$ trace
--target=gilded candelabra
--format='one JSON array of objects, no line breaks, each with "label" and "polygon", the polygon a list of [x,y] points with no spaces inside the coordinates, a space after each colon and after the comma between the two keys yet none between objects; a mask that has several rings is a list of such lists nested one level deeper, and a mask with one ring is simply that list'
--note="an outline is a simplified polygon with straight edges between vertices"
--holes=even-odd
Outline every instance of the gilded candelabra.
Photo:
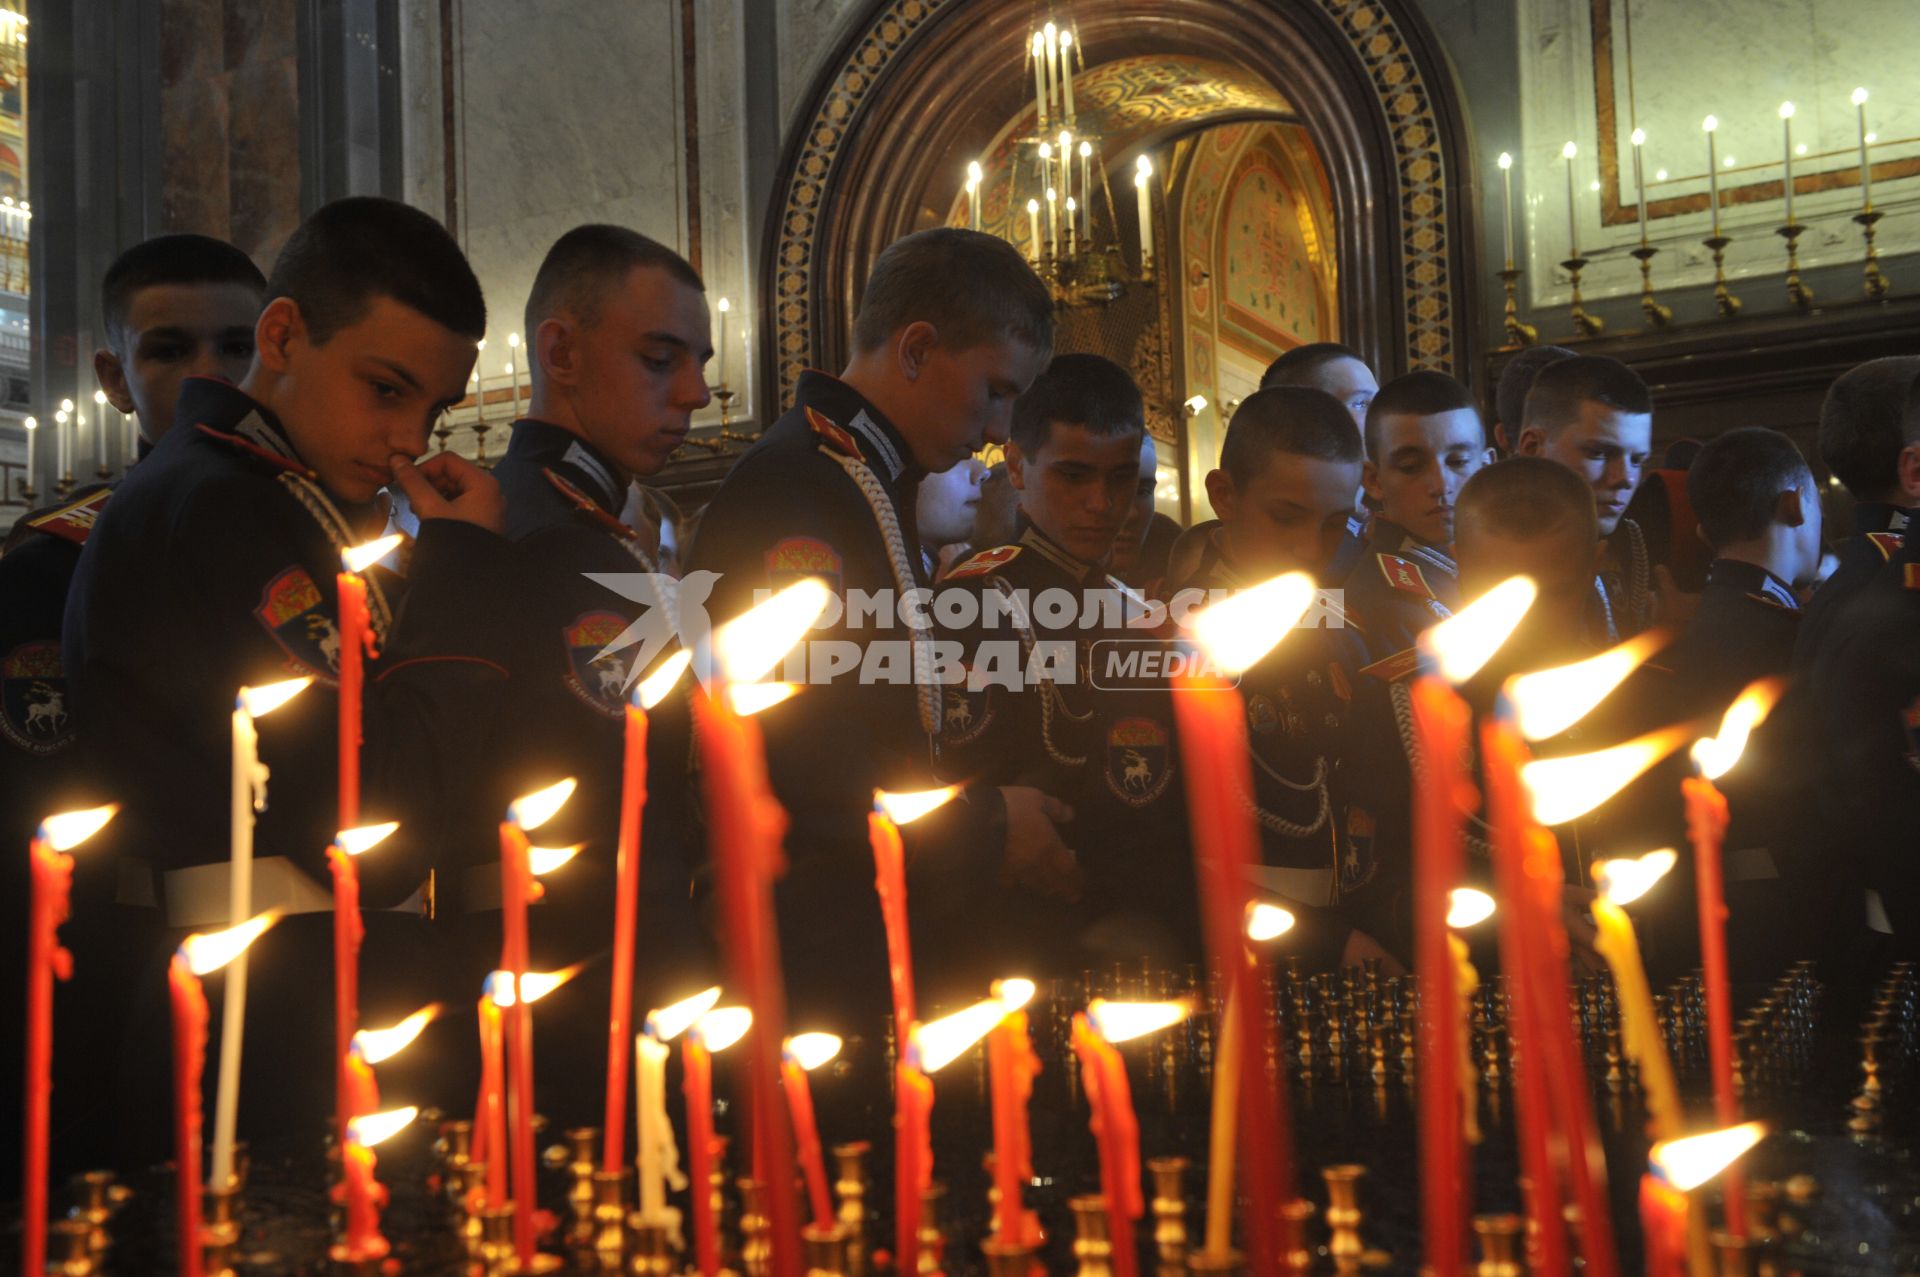
[{"label": "gilded candelabra", "polygon": [[1502,349],[1511,350],[1538,344],[1538,331],[1534,326],[1524,323],[1519,319],[1516,295],[1516,285],[1523,272],[1515,268],[1512,259],[1507,259],[1506,268],[1499,272],[1504,287],[1504,329],[1507,340]]},{"label": "gilded candelabra", "polygon": [[1660,252],[1643,238],[1639,246],[1630,253],[1639,262],[1642,284],[1640,303],[1649,328],[1662,329],[1672,324],[1672,309],[1656,301],[1651,282],[1651,261]]},{"label": "gilded candelabra", "polygon": [[1711,250],[1715,271],[1715,284],[1714,295],[1719,314],[1723,318],[1732,319],[1740,312],[1741,302],[1728,288],[1724,267],[1724,251],[1732,241],[1716,228],[1713,234],[1702,243]]},{"label": "gilded candelabra", "polygon": [[1797,308],[1806,309],[1811,305],[1814,292],[1802,282],[1797,254],[1797,243],[1807,227],[1791,218],[1786,224],[1776,228],[1775,232],[1785,240],[1787,251],[1786,287],[1789,299]]},{"label": "gilded candelabra", "polygon": [[1560,263],[1569,274],[1571,289],[1571,318],[1579,337],[1597,337],[1604,330],[1604,322],[1584,310],[1580,285],[1581,272],[1589,263],[1589,259],[1576,255]]},{"label": "gilded candelabra", "polygon": [[1864,291],[1869,298],[1877,300],[1885,296],[1888,288],[1888,283],[1880,268],[1875,241],[1875,226],[1884,215],[1881,211],[1873,208],[1870,202],[1861,212],[1854,215],[1852,220],[1861,226],[1865,242]]}]

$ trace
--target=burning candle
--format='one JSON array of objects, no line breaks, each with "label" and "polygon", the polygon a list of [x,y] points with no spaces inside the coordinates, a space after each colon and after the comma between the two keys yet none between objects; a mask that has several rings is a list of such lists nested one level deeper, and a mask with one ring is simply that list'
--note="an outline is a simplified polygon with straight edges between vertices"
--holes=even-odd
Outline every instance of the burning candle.
[{"label": "burning candle", "polygon": [[[312,683],[312,678],[297,678],[255,688],[241,687],[231,719],[230,881],[230,922],[238,927],[252,912],[251,879],[255,815],[265,807],[268,770],[260,761],[256,720],[292,699]],[[217,1084],[211,1184],[223,1188],[231,1182],[247,984],[247,961],[242,951],[227,974]]]},{"label": "burning candle", "polygon": [[1647,1277],[1685,1277],[1689,1270],[1688,1238],[1689,1192],[1727,1169],[1766,1134],[1761,1123],[1748,1123],[1701,1135],[1656,1143],[1649,1154],[1649,1171],[1641,1180],[1640,1205]]},{"label": "burning candle", "polygon": [[966,188],[969,210],[969,228],[978,232],[981,228],[981,197],[980,190],[983,179],[983,171],[979,161],[969,161]]},{"label": "burning candle", "polygon": [[941,789],[893,794],[875,790],[875,808],[869,815],[869,841],[876,868],[876,890],[882,911],[887,947],[897,1043],[905,1043],[908,1028],[916,1017],[903,846],[899,828],[946,804],[959,792],[958,786]]},{"label": "burning candle", "polygon": [[348,829],[359,824],[359,763],[362,740],[362,704],[365,660],[378,658],[367,604],[367,584],[362,573],[393,551],[405,540],[398,534],[342,551],[342,570],[336,578],[340,628],[338,667],[338,814],[335,828]]},{"label": "burning candle", "polygon": [[[1699,774],[1682,781],[1689,837],[1694,851],[1703,979],[1707,1004],[1709,1052],[1717,1120],[1730,1127],[1739,1121],[1739,1103],[1733,1087],[1732,1048],[1732,1006],[1725,938],[1726,908],[1723,883],[1722,843],[1729,818],[1727,802],[1714,783],[1739,761],[1750,733],[1762,723],[1783,689],[1779,680],[1763,680],[1745,689],[1723,715],[1718,735],[1694,742],[1690,756]],[[1741,1238],[1747,1237],[1744,1196],[1737,1173],[1730,1178],[1726,1199],[1726,1230]]]},{"label": "burning candle", "polygon": [[817,1122],[807,1074],[837,1057],[842,1045],[841,1038],[831,1033],[814,1032],[800,1034],[787,1040],[782,1053],[781,1074],[796,1137],[798,1155],[804,1172],[815,1229],[827,1229],[834,1223],[833,1204],[829,1192]]},{"label": "burning candle", "polygon": [[636,1109],[641,1212],[646,1221],[664,1223],[677,1238],[679,1214],[667,1205],[666,1188],[670,1185],[677,1190],[686,1187],[686,1177],[679,1171],[679,1156],[671,1123],[666,1112],[665,1067],[669,1052],[668,1044],[716,1005],[722,990],[715,986],[669,1007],[649,1012],[636,1043],[639,1065],[636,1074]]},{"label": "burning candle", "polygon": [[1074,72],[1071,65],[1072,59],[1073,37],[1070,31],[1062,31],[1060,35],[1060,83],[1062,88],[1064,116],[1069,123],[1073,122],[1076,116],[1073,93]]},{"label": "burning candle", "polygon": [[1143,273],[1151,268],[1153,253],[1150,183],[1153,171],[1150,157],[1143,155],[1137,158],[1134,180],[1137,198],[1137,213],[1142,268]]},{"label": "burning candle", "polygon": [[200,1277],[202,1270],[201,1241],[201,1144],[202,1122],[201,1082],[207,1038],[208,1012],[202,978],[237,959],[255,939],[278,920],[277,913],[271,911],[219,932],[188,935],[169,964],[177,1183],[177,1269],[181,1277]]},{"label": "burning candle", "polygon": [[354,1263],[385,1258],[391,1250],[390,1243],[379,1231],[379,1213],[386,1196],[376,1179],[373,1146],[392,1137],[411,1123],[419,1113],[417,1107],[408,1107],[356,1117],[348,1123],[341,1153],[346,1206],[346,1236],[344,1244],[333,1248],[331,1257],[339,1262]]},{"label": "burning candle", "polygon": [[1042,29],[1046,59],[1049,115],[1053,114],[1061,92],[1061,68],[1059,56],[1059,33],[1055,23],[1047,22]]},{"label": "burning candle", "polygon": [[1639,1067],[1651,1123],[1655,1140],[1677,1139],[1685,1121],[1669,1055],[1658,1022],[1633,925],[1623,906],[1641,897],[1678,862],[1677,852],[1665,848],[1634,859],[1613,859],[1597,862],[1592,871],[1602,890],[1592,907],[1597,930],[1595,949],[1609,965],[1619,995],[1622,1045],[1626,1055]]},{"label": "burning candle", "polygon": [[488,1210],[500,1210],[508,1204],[507,1165],[503,1008],[513,1003],[512,975],[497,970],[489,975],[477,1007],[482,1065],[481,1085],[474,1123],[472,1158],[486,1166],[486,1202]]},{"label": "burning candle", "polygon": [[1047,211],[1047,250],[1050,256],[1060,256],[1061,246],[1059,227],[1059,209],[1057,189],[1049,184],[1045,191]]},{"label": "burning candle", "polygon": [[1642,153],[1646,137],[1644,129],[1635,128],[1630,136],[1636,197],[1636,216],[1641,246],[1647,245],[1647,202],[1644,186]]},{"label": "burning candle", "polygon": [[1137,1121],[1124,1062],[1115,1045],[1178,1023],[1189,1013],[1185,1003],[1139,1003],[1095,1001],[1073,1018],[1072,1039],[1091,1113],[1090,1123],[1098,1145],[1102,1191],[1108,1217],[1114,1277],[1135,1277],[1138,1266],[1131,1225],[1143,1212]]},{"label": "burning candle", "polygon": [[517,420],[519,416],[518,407],[518,381],[516,365],[516,357],[520,342],[520,336],[516,331],[508,335],[509,354],[506,361],[505,370],[510,384],[511,406],[510,420]]},{"label": "burning candle", "polygon": [[1027,202],[1030,255],[1031,261],[1036,264],[1041,260],[1042,252],[1038,215],[1039,202],[1031,197]]},{"label": "burning candle", "polygon": [[1023,1185],[1032,1178],[1031,1137],[1028,1114],[1033,1080],[1042,1066],[1032,1050],[1025,1007],[1036,992],[1032,980],[1017,979],[995,982],[994,993],[1008,1009],[987,1037],[995,1163],[994,1174],[999,1193],[996,1239],[1007,1244],[1035,1244],[1041,1239],[1037,1218],[1024,1207]]},{"label": "burning candle", "polygon": [[717,1223],[712,1205],[712,1162],[715,1143],[711,1073],[711,1055],[732,1045],[748,1032],[754,1016],[744,1006],[713,1009],[699,1017],[683,1038],[683,1092],[686,1102],[696,1258],[701,1277],[715,1277],[719,1270]]},{"label": "burning candle", "polygon": [[28,934],[25,1126],[23,1133],[22,1226],[22,1274],[39,1274],[45,1270],[48,1143],[50,1124],[53,980],[71,978],[72,955],[59,944],[58,929],[69,915],[73,858],[66,853],[83,843],[113,818],[119,808],[110,806],[51,815],[41,823],[30,845],[30,917]]},{"label": "burning candle", "polygon": [[1575,160],[1577,156],[1577,144],[1570,140],[1563,145],[1562,154],[1566,162],[1566,172],[1568,196],[1568,208],[1570,259],[1580,258],[1577,229],[1577,203],[1575,189]]},{"label": "burning candle", "polygon": [[1784,170],[1783,193],[1786,225],[1794,225],[1793,206],[1794,189],[1792,123],[1796,110],[1792,101],[1783,101],[1778,108],[1778,114],[1783,126],[1783,156]]},{"label": "burning candle", "polygon": [[355,858],[378,844],[399,828],[394,822],[381,825],[340,831],[326,853],[333,885],[334,905],[333,931],[336,1039],[336,1115],[344,1133],[344,1124],[357,1112],[346,1104],[345,1094],[347,1057],[350,1045],[358,1026],[358,955],[364,932],[359,903],[359,885]]},{"label": "burning candle", "polygon": [[1511,153],[1501,152],[1498,158],[1498,166],[1502,174],[1503,186],[1503,222],[1506,270],[1513,269],[1514,253],[1513,212],[1511,174],[1513,159]]},{"label": "burning candle", "polygon": [[633,972],[640,877],[641,838],[647,794],[646,755],[649,711],[669,694],[691,662],[691,652],[681,649],[666,660],[656,672],[636,687],[624,710],[623,761],[616,862],[615,930],[611,984],[602,1171],[610,1174],[619,1171],[624,1160],[625,1101],[633,1038],[631,1029]]},{"label": "burning candle", "polygon": [[930,1123],[935,1091],[930,1077],[983,1039],[1007,1014],[1006,1002],[993,997],[935,1022],[911,1026],[896,1069],[895,1158],[896,1273],[920,1272],[919,1229],[923,1193],[932,1185],[933,1161],[930,1140]]},{"label": "burning candle", "polygon": [[26,485],[30,487],[34,485],[36,450],[38,423],[35,417],[27,416],[23,421],[26,443]]},{"label": "burning candle", "polygon": [[1030,55],[1033,67],[1035,83],[1036,120],[1040,128],[1044,129],[1048,122],[1048,95],[1047,90],[1044,34],[1036,30],[1033,34],[1030,46]]},{"label": "burning candle", "polygon": [[1712,237],[1718,238],[1720,234],[1719,212],[1720,204],[1717,177],[1718,164],[1716,135],[1719,123],[1716,116],[1710,114],[1703,119],[1702,128],[1706,134],[1709,154],[1708,171]]},{"label": "burning candle", "polygon": [[1857,87],[1851,94],[1851,102],[1856,107],[1858,126],[1862,203],[1863,211],[1872,211],[1872,178],[1869,152],[1870,140],[1865,107],[1869,95],[1865,87]]},{"label": "burning candle", "polygon": [[1091,142],[1082,140],[1079,144],[1078,151],[1081,162],[1081,188],[1083,193],[1081,235],[1091,247],[1092,242],[1091,213],[1093,202],[1092,188],[1090,177],[1093,148]]}]

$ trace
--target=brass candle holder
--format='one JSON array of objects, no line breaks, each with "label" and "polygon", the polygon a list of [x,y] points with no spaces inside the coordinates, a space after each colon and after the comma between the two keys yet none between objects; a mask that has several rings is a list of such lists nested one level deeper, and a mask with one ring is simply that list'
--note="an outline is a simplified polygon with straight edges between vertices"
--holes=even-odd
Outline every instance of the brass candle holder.
[{"label": "brass candle holder", "polygon": [[1785,241],[1787,250],[1786,287],[1789,299],[1797,308],[1806,309],[1811,305],[1814,292],[1802,282],[1797,255],[1797,243],[1806,228],[1803,224],[1792,220],[1774,229]]},{"label": "brass candle holder", "polygon": [[1862,228],[1865,246],[1864,279],[1864,291],[1869,298],[1877,300],[1883,297],[1888,289],[1888,283],[1880,269],[1875,241],[1875,226],[1885,214],[1869,205],[1851,219]]},{"label": "brass candle holder", "polygon": [[1604,329],[1604,322],[1584,310],[1580,285],[1581,273],[1589,263],[1589,259],[1576,255],[1560,263],[1568,273],[1571,287],[1571,306],[1570,315],[1578,337],[1597,337]]},{"label": "brass candle holder", "polygon": [[479,1212],[481,1235],[479,1261],[481,1277],[512,1277],[519,1267],[513,1234],[514,1209],[509,1205],[496,1210],[489,1209]]},{"label": "brass candle holder", "polygon": [[238,1203],[241,1187],[237,1174],[235,1181],[220,1187],[209,1185],[203,1191],[204,1212],[201,1231],[202,1260],[205,1277],[221,1277],[232,1272],[234,1253],[240,1237],[238,1218]]},{"label": "brass candle holder", "polygon": [[1244,1257],[1241,1252],[1230,1250],[1218,1256],[1212,1255],[1203,1249],[1190,1253],[1187,1259],[1187,1271],[1197,1277],[1240,1277],[1244,1272]]},{"label": "brass candle holder", "polygon": [[1366,1173],[1365,1168],[1357,1164],[1340,1164],[1323,1168],[1322,1176],[1328,1190],[1329,1202],[1326,1212],[1326,1220],[1329,1231],[1328,1252],[1336,1273],[1354,1273],[1360,1270],[1365,1249],[1360,1233],[1362,1215],[1358,1203],[1358,1182]]},{"label": "brass candle holder", "polygon": [[944,1228],[944,1214],[947,1189],[945,1183],[936,1181],[928,1185],[921,1193],[922,1212],[917,1237],[919,1251],[917,1277],[944,1277],[944,1255],[946,1244]]},{"label": "brass candle holder", "polygon": [[821,1226],[810,1223],[802,1227],[802,1245],[807,1277],[845,1277],[847,1270],[847,1250],[848,1234],[844,1225],[837,1223]]},{"label": "brass candle holder", "polygon": [[867,1160],[871,1146],[865,1140],[833,1145],[832,1150],[836,1165],[835,1190],[838,1196],[837,1221],[845,1229],[846,1271],[849,1277],[867,1277],[869,1252],[866,1197],[868,1185]]},{"label": "brass candle holder", "polygon": [[[1072,1245],[1072,1253],[1076,1261],[1075,1277],[1112,1277],[1113,1246],[1104,1197],[1100,1193],[1073,1197],[1068,1203],[1075,1221],[1075,1239]],[[983,1247],[992,1267],[993,1251]],[[1008,1277],[1014,1277],[1022,1271],[1016,1268]]]},{"label": "brass candle holder", "polygon": [[[1039,1252],[1039,1245],[1032,1243],[1013,1241],[1003,1242],[990,1236],[982,1244],[982,1253],[989,1277],[1030,1277]],[[1078,1271],[1080,1277],[1110,1277],[1111,1268],[1103,1267],[1090,1270],[1083,1265]]]},{"label": "brass candle holder", "polygon": [[649,1218],[637,1209],[627,1215],[628,1255],[626,1270],[630,1277],[675,1277],[678,1268],[668,1226],[663,1220]]},{"label": "brass candle holder", "polygon": [[737,1182],[741,1203],[739,1226],[741,1240],[740,1265],[745,1277],[770,1277],[772,1266],[771,1222],[767,1212],[766,1184],[748,1177],[742,1177]]},{"label": "brass candle holder", "polygon": [[1286,1249],[1286,1268],[1293,1277],[1309,1277],[1315,1256],[1308,1234],[1308,1226],[1317,1211],[1314,1202],[1300,1197],[1285,1203],[1280,1210]]},{"label": "brass candle holder", "polygon": [[1642,280],[1640,304],[1649,328],[1662,329],[1671,325],[1673,316],[1671,308],[1657,302],[1651,283],[1651,261],[1660,251],[1643,240],[1639,246],[1631,251],[1631,255],[1638,261]]},{"label": "brass candle holder", "polygon": [[1740,299],[1731,293],[1728,287],[1724,268],[1724,252],[1732,240],[1715,229],[1714,233],[1702,243],[1711,250],[1714,264],[1715,282],[1714,297],[1719,314],[1723,318],[1730,319],[1736,316],[1741,308]]},{"label": "brass candle holder", "polygon": [[69,1218],[85,1222],[88,1230],[88,1249],[96,1256],[103,1254],[111,1247],[111,1241],[108,1226],[114,1214],[130,1195],[130,1191],[117,1183],[115,1173],[107,1170],[96,1170],[73,1176],[69,1184],[74,1203],[69,1213]]},{"label": "brass candle holder", "polygon": [[732,425],[731,405],[736,393],[724,382],[712,389],[713,398],[719,402],[721,413],[721,427],[724,432]]},{"label": "brass candle holder", "polygon": [[56,1219],[49,1224],[47,1273],[53,1277],[92,1277],[99,1270],[100,1258],[90,1245],[92,1227],[82,1218]]},{"label": "brass candle holder", "polygon": [[591,1246],[603,1270],[617,1270],[624,1254],[626,1242],[625,1226],[630,1184],[633,1180],[633,1169],[628,1167],[614,1172],[595,1171],[592,1176],[593,1207],[592,1212],[593,1231]]},{"label": "brass candle holder", "polygon": [[595,1176],[597,1169],[594,1152],[599,1131],[592,1127],[571,1128],[564,1133],[566,1143],[552,1151],[558,1154],[551,1160],[566,1167],[572,1177],[568,1192],[569,1221],[564,1240],[570,1248],[585,1249],[593,1247],[597,1233]]},{"label": "brass candle holder", "polygon": [[1504,269],[1498,273],[1504,287],[1504,331],[1507,338],[1502,350],[1514,350],[1538,343],[1538,329],[1519,320],[1516,293],[1517,281],[1523,273],[1515,268],[1510,258]]},{"label": "brass candle holder", "polygon": [[75,479],[69,469],[57,482],[55,488],[56,498],[63,500],[72,492],[75,486]]},{"label": "brass candle holder", "polygon": [[1154,1186],[1151,1210],[1155,1223],[1153,1238],[1158,1260],[1156,1277],[1179,1277],[1184,1269],[1189,1242],[1184,1191],[1184,1176],[1189,1164],[1185,1157],[1163,1157],[1149,1160],[1147,1164]]},{"label": "brass candle holder", "polygon": [[1474,1277],[1524,1277],[1525,1269],[1521,1259],[1521,1241],[1525,1222],[1516,1214],[1492,1215],[1476,1215],[1473,1219],[1473,1229],[1479,1243],[1480,1258],[1474,1269]]}]

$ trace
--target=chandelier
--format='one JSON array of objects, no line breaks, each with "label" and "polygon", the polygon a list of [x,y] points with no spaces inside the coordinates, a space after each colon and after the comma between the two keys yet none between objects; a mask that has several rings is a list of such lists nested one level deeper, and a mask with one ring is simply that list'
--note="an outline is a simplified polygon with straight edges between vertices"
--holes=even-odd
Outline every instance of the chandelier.
[{"label": "chandelier", "polygon": [[[1022,252],[1049,288],[1058,307],[1104,305],[1153,280],[1152,162],[1145,154],[1138,157],[1134,174],[1138,229],[1137,262],[1129,261],[1120,241],[1120,226],[1102,154],[1103,136],[1097,127],[1083,128],[1075,107],[1074,74],[1086,72],[1085,55],[1070,15],[1058,23],[1052,13],[1030,33],[1024,56],[1034,84],[1033,128],[1011,139],[1006,175],[1007,216],[1001,233]],[[987,173],[978,159],[969,163],[966,185],[969,227],[982,230],[982,199]],[[1104,223],[1095,216],[1097,203],[1105,207]]]}]

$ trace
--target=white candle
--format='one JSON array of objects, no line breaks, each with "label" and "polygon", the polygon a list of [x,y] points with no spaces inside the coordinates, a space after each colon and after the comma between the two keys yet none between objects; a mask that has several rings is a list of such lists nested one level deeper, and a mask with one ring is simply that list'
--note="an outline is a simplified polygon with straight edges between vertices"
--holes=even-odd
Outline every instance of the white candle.
[{"label": "white candle", "polygon": [[1047,92],[1045,72],[1044,36],[1037,30],[1033,35],[1031,46],[1031,55],[1034,71],[1036,102],[1036,117],[1039,128],[1045,129],[1047,122]]},{"label": "white candle", "polygon": [[1048,98],[1049,116],[1055,113],[1055,102],[1060,90],[1060,74],[1058,29],[1054,23],[1048,21],[1043,28],[1047,68]]},{"label": "white candle", "polygon": [[1143,272],[1151,267],[1152,252],[1151,206],[1149,188],[1151,174],[1151,161],[1142,155],[1135,175],[1141,262]]},{"label": "white candle", "polygon": [[1708,171],[1712,237],[1718,238],[1720,233],[1717,170],[1718,166],[1716,134],[1719,123],[1716,116],[1709,115],[1704,118],[1702,126],[1707,136],[1709,154]]},{"label": "white candle", "polygon": [[665,1070],[670,1048],[644,1031],[636,1036],[636,1111],[641,1213],[648,1222],[667,1222],[671,1231],[678,1223],[678,1213],[669,1208],[666,1197],[668,1188],[685,1186],[678,1164],[678,1151],[667,1110]]},{"label": "white candle", "polygon": [[[243,692],[231,716],[230,850],[229,903],[231,925],[237,925],[251,916],[251,875],[255,810],[263,798],[267,772],[258,760],[258,736],[252,715],[245,709]],[[237,1100],[247,989],[247,959],[244,952],[227,967],[223,996],[221,1040],[210,1183],[219,1189],[232,1181]]]},{"label": "white candle", "polygon": [[728,318],[730,311],[730,300],[722,296],[717,302],[718,322],[715,361],[715,380],[717,385],[723,387],[727,385],[726,371]]},{"label": "white candle", "polygon": [[1857,110],[1863,211],[1871,211],[1871,171],[1869,153],[1869,136],[1865,106],[1868,99],[1868,91],[1863,87],[1857,87],[1850,97]]},{"label": "white candle", "polygon": [[1030,256],[1035,263],[1039,262],[1041,255],[1041,246],[1038,215],[1038,200],[1030,198],[1027,202],[1027,211],[1029,215],[1029,232]]},{"label": "white candle", "polygon": [[1081,160],[1082,215],[1083,219],[1081,230],[1083,236],[1091,242],[1091,210],[1093,201],[1090,177],[1092,149],[1091,142],[1083,141],[1079,145],[1079,153]]},{"label": "white candle", "polygon": [[508,338],[509,354],[506,364],[506,373],[510,382],[511,408],[510,420],[518,420],[518,382],[515,356],[520,343],[519,333],[510,333]]},{"label": "white candle", "polygon": [[1072,171],[1073,140],[1070,131],[1062,130],[1058,137],[1059,187],[1063,201],[1072,199],[1073,191],[1071,179]]},{"label": "white candle", "polygon": [[97,411],[96,420],[96,463],[103,470],[107,463],[108,442],[107,433],[108,420],[107,411],[107,398],[103,390],[95,390],[94,397]]},{"label": "white candle", "polygon": [[1794,186],[1793,163],[1792,119],[1795,113],[1794,103],[1785,100],[1777,110],[1783,126],[1784,181],[1783,190],[1786,223],[1791,226],[1794,222],[1793,208]]},{"label": "white candle", "polygon": [[978,160],[969,162],[966,188],[969,199],[969,224],[971,230],[980,231],[981,213],[981,202],[980,187],[983,180],[983,170]]},{"label": "white candle", "polygon": [[1058,219],[1058,191],[1050,185],[1046,190],[1048,238],[1047,247],[1049,253],[1057,256],[1060,251],[1060,241]]},{"label": "white candle", "polygon": [[68,433],[70,414],[68,409],[63,408],[55,413],[55,472],[56,478],[71,472],[67,463],[69,442]]},{"label": "white candle", "polygon": [[1075,199],[1069,195],[1065,203],[1067,240],[1067,252],[1070,257],[1076,253],[1076,230],[1077,206]]},{"label": "white candle", "polygon": [[1578,259],[1580,255],[1577,233],[1577,206],[1576,202],[1574,162],[1577,156],[1577,144],[1570,140],[1563,147],[1562,154],[1566,162],[1566,172],[1567,180],[1570,259]]},{"label": "white candle", "polygon": [[1512,270],[1514,260],[1514,242],[1511,173],[1513,158],[1510,153],[1502,152],[1498,158],[1498,165],[1502,173],[1503,181],[1503,219],[1506,268]]},{"label": "white candle", "polygon": [[1060,36],[1060,58],[1061,84],[1063,95],[1064,116],[1068,122],[1072,122],[1076,115],[1073,94],[1073,83],[1072,54],[1073,38],[1071,32],[1063,31]]},{"label": "white candle", "polygon": [[34,487],[37,421],[34,417],[28,416],[23,421],[26,437],[26,486]]},{"label": "white candle", "polygon": [[1638,228],[1642,247],[1647,243],[1647,202],[1644,187],[1642,157],[1642,150],[1646,137],[1644,130],[1637,128],[1632,131],[1630,139],[1632,145],[1633,169],[1636,195]]}]

